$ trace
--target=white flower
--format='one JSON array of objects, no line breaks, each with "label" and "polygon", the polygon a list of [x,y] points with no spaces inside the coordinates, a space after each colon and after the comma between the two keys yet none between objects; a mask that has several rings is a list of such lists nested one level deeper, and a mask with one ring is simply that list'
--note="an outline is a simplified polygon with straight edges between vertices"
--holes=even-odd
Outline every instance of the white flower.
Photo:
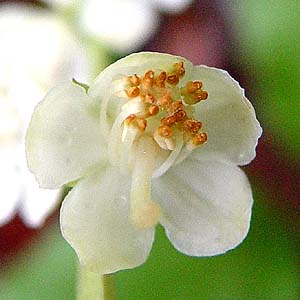
[{"label": "white flower", "polygon": [[57,191],[39,189],[37,184],[32,175],[27,169],[24,151],[24,143],[25,129],[28,125],[35,105],[41,100],[45,93],[56,80],[77,75],[84,79],[87,72],[85,55],[78,42],[64,25],[52,15],[44,11],[31,9],[20,6],[1,6],[0,13],[0,130],[0,158],[1,168],[0,172],[1,184],[0,217],[0,226],[9,221],[18,210],[27,225],[35,227],[41,225],[46,217],[54,208],[57,202],[58,195]]},{"label": "white flower", "polygon": [[253,108],[240,87],[225,71],[203,66],[194,66],[184,58],[161,53],[137,53],[117,61],[102,72],[86,92],[82,87],[69,82],[54,88],[36,108],[27,133],[26,145],[29,167],[43,188],[57,188],[70,182],[79,181],[64,200],[61,211],[61,227],[63,235],[76,251],[81,263],[94,272],[108,273],[142,264],[148,256],[154,239],[154,228],[158,221],[163,225],[170,240],[179,251],[192,256],[207,256],[220,254],[237,246],[248,233],[252,203],[252,194],[247,178],[237,165],[248,164],[255,157],[255,149],[261,130]]},{"label": "white flower", "polygon": [[160,22],[159,14],[159,10],[170,13],[178,13],[187,7],[191,2],[191,0],[113,0],[106,1],[92,0],[81,1],[67,0],[56,0],[49,2],[58,8],[73,7],[77,6],[76,21],[80,26],[84,33],[94,38],[99,42],[111,47],[117,51],[122,52],[127,52],[131,50],[136,49],[144,44],[153,34],[156,30]]}]

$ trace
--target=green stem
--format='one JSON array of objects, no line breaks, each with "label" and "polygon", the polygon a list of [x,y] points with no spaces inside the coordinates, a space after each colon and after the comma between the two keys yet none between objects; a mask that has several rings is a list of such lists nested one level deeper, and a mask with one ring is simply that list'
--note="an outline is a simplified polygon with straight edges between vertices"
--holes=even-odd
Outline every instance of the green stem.
[{"label": "green stem", "polygon": [[115,283],[113,274],[103,275],[99,275],[98,273],[94,273],[87,270],[84,267],[80,266],[78,282],[77,291],[77,300],[116,300],[116,294]]}]

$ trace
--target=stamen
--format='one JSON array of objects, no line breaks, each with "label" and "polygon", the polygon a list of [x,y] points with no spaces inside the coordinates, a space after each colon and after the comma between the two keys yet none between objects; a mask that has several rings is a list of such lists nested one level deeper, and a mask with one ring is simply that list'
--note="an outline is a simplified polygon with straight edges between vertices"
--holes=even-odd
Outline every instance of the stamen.
[{"label": "stamen", "polygon": [[153,227],[158,223],[160,216],[160,208],[158,204],[151,199],[151,181],[156,155],[156,144],[150,136],[145,135],[138,138],[134,165],[132,173],[132,181],[130,203],[131,201],[130,218],[132,224],[141,229],[147,229]]},{"label": "stamen", "polygon": [[175,147],[166,160],[157,170],[155,170],[152,177],[155,178],[162,176],[175,162],[180,153],[183,146],[183,141],[182,136],[178,136],[176,139],[175,145],[176,145]]},{"label": "stamen", "polygon": [[147,71],[142,79],[142,83],[145,88],[147,88],[147,89],[152,87],[154,82],[154,71],[150,70],[148,71]]},{"label": "stamen", "polygon": [[133,98],[138,96],[140,92],[140,89],[139,88],[135,86],[136,87],[130,87],[124,91],[126,92],[126,93],[129,98]]},{"label": "stamen", "polygon": [[161,125],[158,129],[158,134],[163,137],[166,138],[170,138],[172,135],[172,130],[170,126],[164,125],[162,127]]},{"label": "stamen", "polygon": [[165,107],[169,105],[171,103],[172,99],[170,95],[171,94],[167,92],[162,95],[164,96],[162,96],[157,100],[158,104],[159,105],[163,107]]},{"label": "stamen", "polygon": [[131,84],[134,86],[138,86],[140,83],[141,82],[139,76],[138,78],[137,74],[135,74],[131,76],[128,76],[128,80],[130,83]]},{"label": "stamen", "polygon": [[165,81],[167,77],[167,73],[164,71],[162,71],[157,77],[155,81],[156,86],[160,88],[164,88],[165,86]]},{"label": "stamen", "polygon": [[177,85],[179,82],[179,78],[177,74],[170,74],[172,75],[168,75],[167,78],[167,83],[171,84],[172,85]]},{"label": "stamen", "polygon": [[159,111],[159,107],[156,105],[150,105],[148,109],[148,113],[151,117],[152,116],[156,115]]},{"label": "stamen", "polygon": [[180,77],[178,78],[182,78],[185,74],[184,62],[183,64],[183,62],[178,62],[180,63],[176,63],[175,62],[174,67],[176,74]]}]

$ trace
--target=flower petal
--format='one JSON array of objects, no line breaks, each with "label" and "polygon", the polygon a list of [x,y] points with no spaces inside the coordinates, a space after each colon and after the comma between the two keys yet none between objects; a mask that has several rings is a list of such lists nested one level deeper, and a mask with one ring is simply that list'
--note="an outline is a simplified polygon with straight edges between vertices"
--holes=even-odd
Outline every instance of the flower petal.
[{"label": "flower petal", "polygon": [[101,143],[101,136],[98,123],[98,113],[94,108],[94,104],[91,99],[85,93],[84,89],[70,82],[59,85],[50,91],[45,98],[36,108],[27,132],[26,141],[27,159],[30,170],[34,173],[41,187],[46,188],[57,188],[64,184],[75,180],[82,176],[92,165],[98,163],[105,158],[105,147]]},{"label": "flower petal", "polygon": [[68,241],[75,250],[80,260],[81,264],[85,266],[92,272],[107,273],[115,272],[122,269],[133,268],[143,263],[148,257],[154,238],[154,230],[139,230],[129,222],[129,205],[130,181],[125,177],[120,175],[119,169],[109,167],[101,174],[96,174],[80,181],[69,194],[64,201],[61,210],[61,227],[64,238]]},{"label": "flower petal", "polygon": [[220,254],[237,246],[245,237],[248,231],[250,222],[252,202],[252,193],[247,179],[244,173],[237,167],[229,163],[213,161],[197,161],[192,159],[188,159],[170,170],[165,175],[154,181],[154,188],[156,200],[161,204],[163,215],[161,222],[165,229],[170,240],[177,249],[186,254],[196,256],[208,256]]},{"label": "flower petal", "polygon": [[255,156],[255,150],[258,140],[262,133],[262,130],[256,118],[254,109],[251,104],[244,95],[244,91],[234,79],[225,71],[219,69],[202,66],[195,66],[191,76],[191,80],[201,80],[203,83],[203,89],[208,91],[208,99],[196,105],[196,111],[197,118],[203,122],[203,131],[208,132],[208,142],[194,154],[205,159],[209,157],[213,159],[216,157],[231,161],[239,165],[244,165],[250,162]]},{"label": "flower petal", "polygon": [[184,62],[184,64],[187,76],[184,77],[181,81],[182,85],[187,80],[192,68],[192,63],[186,59],[182,57],[163,53],[149,52],[142,52],[129,55],[119,60],[112,64],[100,73],[93,83],[90,87],[88,94],[94,97],[104,97],[107,90],[107,86],[109,86],[114,76],[122,74],[123,75],[131,75],[140,73],[142,74],[149,69],[153,70],[158,69],[163,70],[168,68],[175,63],[180,62]]}]

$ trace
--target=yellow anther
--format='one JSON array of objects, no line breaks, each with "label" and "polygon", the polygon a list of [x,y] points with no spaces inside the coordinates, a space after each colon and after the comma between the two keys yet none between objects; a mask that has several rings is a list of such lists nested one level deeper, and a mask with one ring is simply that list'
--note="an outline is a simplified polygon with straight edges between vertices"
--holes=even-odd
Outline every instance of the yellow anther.
[{"label": "yellow anther", "polygon": [[193,135],[192,141],[193,145],[198,146],[206,142],[207,140],[207,134],[204,132],[200,133],[197,133],[194,137]]},{"label": "yellow anther", "polygon": [[168,108],[169,112],[172,113],[173,113],[179,110],[179,109],[183,109],[184,107],[182,101],[178,100],[179,101],[175,101],[170,104]]},{"label": "yellow anther", "polygon": [[131,76],[128,76],[128,80],[130,83],[131,84],[134,86],[138,86],[140,83],[141,82],[139,77],[135,74]]},{"label": "yellow anther", "polygon": [[148,113],[151,117],[152,116],[156,115],[159,111],[159,107],[156,105],[150,105],[148,109]]},{"label": "yellow anther", "polygon": [[140,92],[140,89],[139,88],[135,86],[136,87],[130,87],[125,90],[126,93],[129,98],[133,98],[138,96]]},{"label": "yellow anther", "polygon": [[144,132],[147,126],[147,120],[143,118],[138,118],[136,121],[138,129],[143,132],[143,130]]},{"label": "yellow anther", "polygon": [[124,121],[125,125],[130,126],[128,125],[132,124],[132,122],[136,119],[136,115],[132,114],[127,117],[126,118]]},{"label": "yellow anther", "polygon": [[162,127],[161,125],[158,129],[158,134],[163,137],[168,138],[170,138],[172,135],[172,130],[170,126],[164,125]]},{"label": "yellow anther", "polygon": [[184,130],[188,133],[193,134],[191,135],[196,134],[197,134],[200,129],[201,129],[202,125],[202,123],[193,119],[188,119],[184,122],[183,126]]},{"label": "yellow anther", "polygon": [[200,90],[202,86],[202,82],[200,81],[188,81],[185,86],[186,87],[182,88],[182,92],[184,93],[184,92],[189,94],[193,94],[194,93],[198,90]]},{"label": "yellow anther", "polygon": [[165,82],[167,77],[167,73],[164,71],[162,71],[157,77],[155,81],[156,86],[160,88],[164,88],[165,86]]},{"label": "yellow anther", "polygon": [[171,103],[172,99],[169,93],[165,93],[164,95],[160,97],[157,101],[160,106],[165,107],[167,106]]},{"label": "yellow anther", "polygon": [[155,102],[155,98],[152,96],[154,95],[152,95],[148,93],[149,94],[143,95],[141,96],[142,100],[147,103],[152,104],[156,103]]},{"label": "yellow anther", "polygon": [[196,98],[198,101],[198,102],[202,100],[206,100],[208,97],[208,93],[209,92],[205,91],[199,90],[201,91],[197,91],[195,94]]},{"label": "yellow anther", "polygon": [[145,74],[143,78],[142,79],[142,83],[145,88],[151,88],[153,86],[154,80],[154,71],[150,70],[148,70]]},{"label": "yellow anther", "polygon": [[185,71],[184,64],[183,62],[178,62],[180,63],[175,63],[174,66],[175,71],[179,78],[181,78],[185,75]]},{"label": "yellow anther", "polygon": [[176,110],[174,114],[175,117],[177,122],[183,121],[186,117],[186,112],[182,109],[180,108]]},{"label": "yellow anther", "polygon": [[174,115],[170,115],[172,116],[165,117],[161,119],[161,124],[166,126],[170,126],[176,122],[177,121],[175,116]]},{"label": "yellow anther", "polygon": [[179,78],[177,74],[170,74],[172,75],[168,75],[167,78],[167,83],[169,83],[171,85],[177,85],[179,82]]}]

